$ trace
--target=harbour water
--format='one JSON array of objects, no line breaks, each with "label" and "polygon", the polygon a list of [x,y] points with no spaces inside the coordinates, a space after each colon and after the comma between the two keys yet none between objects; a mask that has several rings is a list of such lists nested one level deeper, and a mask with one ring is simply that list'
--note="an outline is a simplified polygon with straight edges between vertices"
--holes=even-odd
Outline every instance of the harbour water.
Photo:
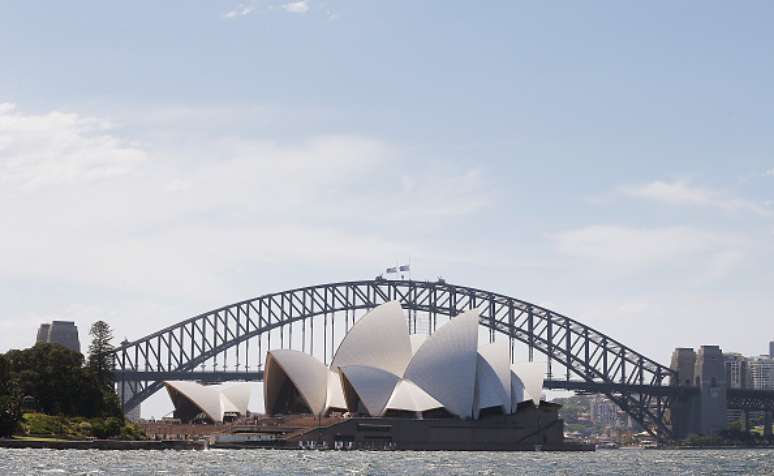
[{"label": "harbour water", "polygon": [[221,475],[336,474],[340,475],[449,474],[467,475],[532,474],[638,474],[748,474],[753,475],[774,474],[774,449],[751,450],[612,450],[587,453],[427,452],[367,452],[240,450],[180,451],[121,451],[0,449],[0,475],[91,474],[156,475],[160,474]]}]

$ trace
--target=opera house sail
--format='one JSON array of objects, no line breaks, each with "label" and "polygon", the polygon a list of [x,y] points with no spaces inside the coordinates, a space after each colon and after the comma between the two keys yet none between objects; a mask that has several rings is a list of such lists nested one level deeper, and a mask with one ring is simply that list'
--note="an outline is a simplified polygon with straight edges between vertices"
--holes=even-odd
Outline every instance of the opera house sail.
[{"label": "opera house sail", "polygon": [[175,407],[174,416],[184,422],[221,423],[233,420],[247,415],[251,388],[251,384],[238,384],[227,386],[208,386],[188,381],[165,381],[164,385]]}]

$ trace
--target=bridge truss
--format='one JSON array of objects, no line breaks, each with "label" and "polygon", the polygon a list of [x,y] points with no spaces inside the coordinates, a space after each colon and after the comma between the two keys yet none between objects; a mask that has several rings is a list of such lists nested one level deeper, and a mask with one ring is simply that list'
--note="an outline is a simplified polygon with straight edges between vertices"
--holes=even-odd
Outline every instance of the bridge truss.
[{"label": "bridge truss", "polygon": [[[322,352],[322,359],[327,362],[336,348],[336,331],[342,337],[354,323],[357,315],[386,302],[397,300],[407,312],[411,333],[433,333],[441,320],[475,308],[481,311],[480,325],[488,330],[490,342],[501,337],[509,340],[512,361],[519,349],[526,351],[526,358],[533,360],[536,352],[546,358],[546,378],[556,381],[583,383],[606,395],[637,422],[659,439],[668,440],[672,436],[668,410],[676,392],[665,390],[673,371],[606,335],[571,318],[537,305],[501,294],[443,282],[390,280],[378,279],[343,282],[311,286],[270,294],[222,307],[199,315],[132,342],[125,342],[112,353],[116,378],[122,395],[132,395],[125,403],[125,409],[131,409],[162,387],[161,376],[210,369],[214,372],[251,373],[251,363],[260,372],[266,351],[277,347],[294,348],[313,354]],[[272,335],[276,346],[271,345]]]}]

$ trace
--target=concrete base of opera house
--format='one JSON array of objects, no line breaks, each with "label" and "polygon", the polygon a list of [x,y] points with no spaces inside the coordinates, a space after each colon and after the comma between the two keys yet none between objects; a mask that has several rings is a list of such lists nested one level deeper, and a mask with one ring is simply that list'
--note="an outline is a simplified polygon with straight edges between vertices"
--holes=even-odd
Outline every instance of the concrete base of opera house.
[{"label": "concrete base of opera house", "polygon": [[563,451],[594,450],[591,446],[564,442],[563,421],[558,418],[559,405],[544,402],[536,409],[530,401],[512,415],[493,415],[474,420],[462,420],[454,418],[425,419],[356,417],[348,418],[327,426],[315,428],[289,437],[285,442],[286,447],[295,447],[307,449],[331,449],[406,450],[523,451],[545,450]]},{"label": "concrete base of opera house", "polygon": [[211,448],[249,449],[253,448],[337,450],[425,450],[510,451],[592,451],[594,446],[565,441],[563,434],[564,422],[558,416],[559,405],[543,401],[537,408],[530,402],[521,403],[516,414],[483,416],[478,420],[462,420],[455,418],[426,418],[421,420],[395,417],[357,417],[328,416],[322,418],[306,415],[257,416],[237,423],[212,425],[197,424],[147,423],[142,426],[150,439],[207,439]]}]

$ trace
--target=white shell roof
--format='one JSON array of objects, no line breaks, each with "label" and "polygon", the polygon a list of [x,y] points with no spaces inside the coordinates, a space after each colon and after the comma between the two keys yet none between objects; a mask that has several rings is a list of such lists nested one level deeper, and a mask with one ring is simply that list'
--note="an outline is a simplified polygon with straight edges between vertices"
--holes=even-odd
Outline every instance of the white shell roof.
[{"label": "white shell roof", "polygon": [[222,400],[226,400],[232,404],[237,412],[241,415],[246,415],[248,410],[249,403],[251,396],[251,384],[242,383],[223,387],[220,391]]},{"label": "white shell roof", "polygon": [[222,422],[224,413],[229,412],[235,412],[241,415],[246,415],[250,398],[251,384],[239,384],[226,387],[222,386],[206,386],[192,381],[164,381],[165,385],[175,390],[187,398],[200,409],[212,420],[216,422]]},{"label": "white shell roof", "polygon": [[[272,350],[267,357],[264,392],[267,409],[272,408],[271,398],[278,398],[277,388],[282,372],[291,381],[314,414],[322,414],[332,408],[348,408],[341,379],[346,379],[371,416],[383,415],[387,409],[420,412],[442,407],[460,418],[478,418],[481,409],[501,405],[505,413],[514,412],[521,400],[530,399],[539,406],[544,374],[544,363],[510,364],[510,354],[507,340],[478,345],[479,311],[473,310],[463,313],[438,329],[432,336],[418,335],[410,336],[406,318],[398,302],[390,302],[377,307],[360,319],[344,338],[335,355],[330,368],[312,356],[294,350]],[[236,407],[239,412],[250,398],[236,391],[226,390],[221,398],[216,398],[204,391],[184,384],[180,392],[198,399],[203,410],[209,414],[219,407],[221,419],[224,408]]]},{"label": "white shell roof", "polygon": [[357,394],[368,412],[370,416],[378,416],[382,415],[385,407],[399,379],[395,374],[373,367],[355,365],[340,368],[340,370]]},{"label": "white shell roof", "polygon": [[474,418],[478,418],[481,409],[493,407],[502,407],[504,411],[510,402],[507,402],[507,397],[499,378],[495,371],[484,358],[479,355],[477,359],[476,393],[475,395]]},{"label": "white shell roof", "polygon": [[240,413],[237,406],[231,401],[221,393],[219,391],[219,395],[218,395],[221,412],[221,421],[224,414],[228,412],[229,413]]},{"label": "white shell roof", "polygon": [[427,340],[428,336],[420,334],[415,334],[410,336],[410,340],[412,355],[416,353],[423,343]]},{"label": "white shell roof", "polygon": [[367,366],[381,369],[396,375],[402,375],[412,355],[407,319],[398,301],[392,301],[377,307],[358,320],[343,340],[337,350],[330,368],[334,370],[339,368],[355,365]]},{"label": "white shell roof", "polygon": [[213,389],[195,382],[189,381],[165,381],[164,384],[172,388],[189,399],[192,403],[198,407],[212,420],[218,422],[222,422],[222,413],[219,392]]},{"label": "white shell roof", "polygon": [[329,371],[322,362],[305,353],[288,349],[272,350],[267,355],[265,374],[264,397],[267,411],[274,404],[270,400],[276,397],[269,394],[272,386],[274,366],[279,366],[291,381],[307,404],[313,414],[320,415],[326,408],[326,401]]},{"label": "white shell roof", "polygon": [[535,406],[539,406],[541,398],[544,378],[545,374],[545,363],[537,362],[514,363],[511,368],[512,372],[512,377],[518,387],[523,388],[523,397],[519,401],[531,399]]},{"label": "white shell roof", "polygon": [[402,379],[397,384],[384,410],[398,410],[418,412],[422,412],[443,407],[443,405],[419,387],[409,380]]},{"label": "white shell roof", "polygon": [[494,371],[499,379],[500,385],[504,394],[504,409],[506,413],[510,413],[512,408],[511,401],[511,376],[510,353],[510,347],[507,340],[502,339],[495,342],[479,345],[478,350],[479,354]]},{"label": "white shell roof", "polygon": [[405,373],[405,377],[411,380],[434,398],[441,402],[449,412],[463,418],[472,418],[476,383],[478,328],[479,316],[478,310],[471,310],[460,315],[438,329],[418,350],[411,360]]},{"label": "white shell roof", "polygon": [[326,410],[333,408],[346,410],[347,406],[341,383],[341,378],[338,372],[336,372],[329,370],[328,373],[326,402]]},{"label": "white shell roof", "polygon": [[516,411],[519,403],[526,400],[531,400],[531,398],[526,396],[525,393],[524,386],[520,378],[513,372],[511,372],[511,400],[512,412]]}]

